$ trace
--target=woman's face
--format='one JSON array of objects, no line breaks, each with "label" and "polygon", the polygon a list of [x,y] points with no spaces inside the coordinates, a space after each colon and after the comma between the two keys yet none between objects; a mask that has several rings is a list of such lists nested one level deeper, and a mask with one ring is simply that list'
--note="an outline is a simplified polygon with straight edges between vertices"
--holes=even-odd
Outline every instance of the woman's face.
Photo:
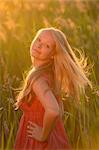
[{"label": "woman's face", "polygon": [[42,60],[46,59],[50,59],[53,54],[54,54],[55,50],[55,43],[53,38],[51,34],[51,32],[47,31],[42,31],[38,36],[32,43],[30,51],[30,55],[34,57],[38,58]]}]

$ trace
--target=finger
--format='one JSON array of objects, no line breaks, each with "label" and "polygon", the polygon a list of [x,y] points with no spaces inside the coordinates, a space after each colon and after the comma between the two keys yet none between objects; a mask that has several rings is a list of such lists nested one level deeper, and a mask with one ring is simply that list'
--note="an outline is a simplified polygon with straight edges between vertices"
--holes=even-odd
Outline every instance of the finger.
[{"label": "finger", "polygon": [[28,137],[32,137],[33,139],[33,134],[27,134]]},{"label": "finger", "polygon": [[34,131],[35,129],[36,128],[29,126],[31,127],[27,127],[27,130]]},{"label": "finger", "polygon": [[34,127],[29,125],[28,124],[27,129],[33,130],[34,128]]},{"label": "finger", "polygon": [[34,125],[34,123],[30,121],[27,122],[31,125]]},{"label": "finger", "polygon": [[27,136],[34,137],[35,137],[35,133],[33,132],[29,133],[27,133]]},{"label": "finger", "polygon": [[28,121],[28,123],[32,124],[33,122],[32,121]]},{"label": "finger", "polygon": [[31,124],[29,125],[35,126],[36,128],[37,124],[30,121],[27,122]]},{"label": "finger", "polygon": [[29,134],[33,134],[33,131],[31,130],[27,130],[28,135]]}]

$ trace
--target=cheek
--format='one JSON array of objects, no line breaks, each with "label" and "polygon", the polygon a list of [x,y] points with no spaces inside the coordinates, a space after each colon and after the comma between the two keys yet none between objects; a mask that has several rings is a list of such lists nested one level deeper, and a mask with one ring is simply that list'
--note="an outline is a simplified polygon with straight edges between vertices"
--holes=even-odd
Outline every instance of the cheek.
[{"label": "cheek", "polygon": [[38,42],[34,41],[33,42],[31,45],[31,52],[32,50],[32,49],[36,47],[37,44],[36,43]]},{"label": "cheek", "polygon": [[46,57],[50,55],[51,51],[50,49],[45,48],[43,49],[42,50],[42,55],[46,56]]}]

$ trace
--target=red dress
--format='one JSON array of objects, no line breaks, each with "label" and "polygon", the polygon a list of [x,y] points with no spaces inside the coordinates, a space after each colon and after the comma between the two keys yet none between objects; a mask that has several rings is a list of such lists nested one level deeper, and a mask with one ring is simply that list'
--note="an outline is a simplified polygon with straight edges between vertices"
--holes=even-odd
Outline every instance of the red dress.
[{"label": "red dress", "polygon": [[[56,124],[49,137],[47,140],[47,141],[42,142],[38,141],[35,139],[27,136],[27,127],[28,121],[31,121],[37,124],[42,127],[43,127],[43,122],[44,112],[45,112],[44,108],[40,102],[37,96],[33,99],[33,101],[30,107],[26,102],[22,102],[22,103],[19,108],[23,111],[23,113],[20,120],[19,126],[16,137],[14,145],[14,150],[70,150],[71,148],[68,138],[68,137],[65,130],[63,122],[60,116],[56,122]],[[61,97],[56,97],[58,103]]]}]

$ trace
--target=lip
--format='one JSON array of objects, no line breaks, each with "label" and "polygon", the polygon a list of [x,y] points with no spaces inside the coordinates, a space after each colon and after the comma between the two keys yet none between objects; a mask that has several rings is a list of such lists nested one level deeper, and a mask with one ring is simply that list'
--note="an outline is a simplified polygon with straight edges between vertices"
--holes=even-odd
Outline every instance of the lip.
[{"label": "lip", "polygon": [[38,50],[34,49],[33,50],[35,51],[39,53],[40,53]]}]

